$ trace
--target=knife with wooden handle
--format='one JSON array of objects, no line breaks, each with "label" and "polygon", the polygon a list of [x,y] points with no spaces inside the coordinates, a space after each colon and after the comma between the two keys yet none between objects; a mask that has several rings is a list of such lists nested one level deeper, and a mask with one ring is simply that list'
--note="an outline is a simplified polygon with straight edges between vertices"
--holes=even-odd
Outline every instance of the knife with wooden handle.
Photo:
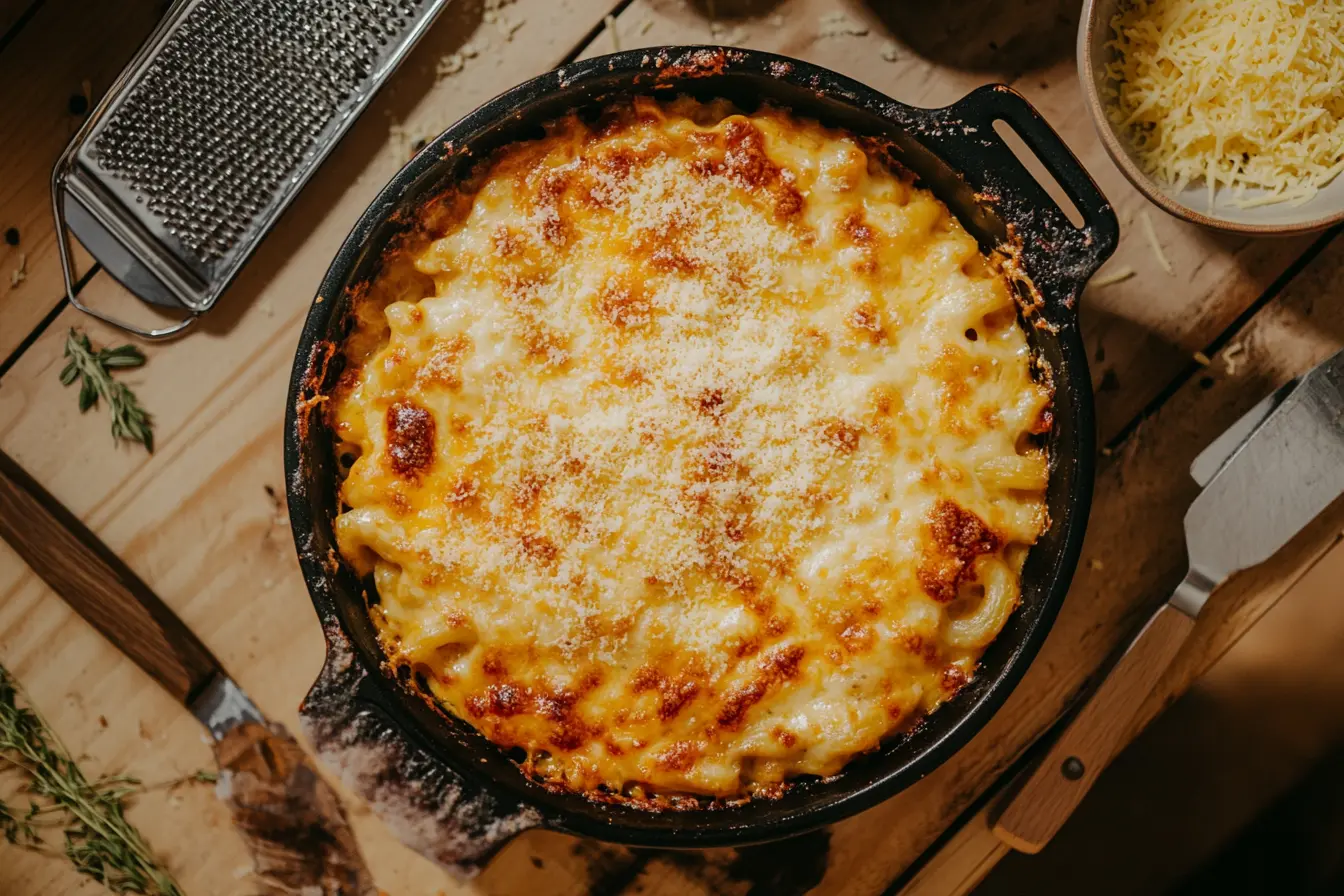
[{"label": "knife with wooden handle", "polygon": [[1265,400],[1196,459],[1191,473],[1204,487],[1187,512],[1184,524],[1190,569],[1169,599],[1145,624],[1041,761],[999,808],[992,830],[1009,846],[1028,853],[1038,852],[1058,831],[1128,735],[1141,706],[1184,643],[1212,591],[1234,573],[1266,561],[1344,492],[1344,352],[1340,352]]},{"label": "knife with wooden handle", "polygon": [[364,894],[377,893],[334,790],[315,771],[299,744],[281,727],[268,721],[205,646],[132,569],[75,516],[27,474],[12,458],[0,451],[0,535],[53,591],[196,716],[212,733],[221,770],[221,792],[254,856],[257,876],[277,891]]}]

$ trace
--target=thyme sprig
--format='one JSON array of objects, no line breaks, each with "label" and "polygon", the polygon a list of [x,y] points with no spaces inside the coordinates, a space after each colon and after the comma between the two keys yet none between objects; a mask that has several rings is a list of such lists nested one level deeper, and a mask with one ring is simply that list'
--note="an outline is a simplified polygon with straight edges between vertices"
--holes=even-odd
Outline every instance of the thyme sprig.
[{"label": "thyme sprig", "polygon": [[147,359],[140,349],[132,344],[94,349],[87,335],[71,327],[65,343],[64,354],[67,362],[60,375],[61,384],[68,386],[80,379],[79,408],[82,414],[103,400],[112,413],[111,432],[115,441],[140,442],[151,454],[153,450],[152,419],[140,404],[134,392],[122,382],[113,379],[112,370],[139,368]]},{"label": "thyme sprig", "polygon": [[[141,789],[139,780],[126,775],[103,776],[90,783],[45,722],[32,708],[19,705],[19,687],[9,672],[0,664],[0,780],[17,778],[21,781],[11,798],[27,799],[27,808],[18,808],[0,797],[0,834],[12,844],[48,854],[64,854],[77,871],[105,885],[112,893],[151,896],[183,896],[173,878],[158,864],[141,835],[125,818],[125,799]],[[51,841],[58,830],[63,841],[59,849]]]}]

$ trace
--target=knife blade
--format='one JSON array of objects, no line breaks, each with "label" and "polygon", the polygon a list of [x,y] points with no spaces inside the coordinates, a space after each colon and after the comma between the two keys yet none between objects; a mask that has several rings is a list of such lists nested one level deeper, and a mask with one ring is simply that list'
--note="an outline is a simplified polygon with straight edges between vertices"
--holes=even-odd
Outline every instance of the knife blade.
[{"label": "knife blade", "polygon": [[50,588],[199,719],[213,736],[220,775],[217,793],[227,804],[254,858],[256,878],[270,892],[369,895],[377,892],[334,789],[319,774],[296,740],[280,726],[269,722],[207,648],[127,564],[7,455],[0,451],[0,535]]},{"label": "knife blade", "polygon": [[1305,375],[1234,450],[1197,496],[1187,512],[1184,523],[1190,569],[1169,603],[1191,616],[1198,616],[1212,590],[1234,573],[1255,566],[1272,556],[1344,491],[1344,352],[1337,353]]},{"label": "knife blade", "polygon": [[1190,468],[1190,475],[1201,488],[1207,485],[1216,473],[1256,429],[1292,392],[1301,381],[1299,376],[1288,381],[1268,395],[1248,411],[1197,455]]},{"label": "knife blade", "polygon": [[996,835],[1011,847],[1031,854],[1040,850],[1064,823],[1123,741],[1137,712],[1188,636],[1213,590],[1231,575],[1267,560],[1344,492],[1344,350],[1262,401],[1196,458],[1190,474],[1204,486],[1184,518],[1189,570],[1167,602],[1147,621],[1043,758],[999,808],[992,827]]}]

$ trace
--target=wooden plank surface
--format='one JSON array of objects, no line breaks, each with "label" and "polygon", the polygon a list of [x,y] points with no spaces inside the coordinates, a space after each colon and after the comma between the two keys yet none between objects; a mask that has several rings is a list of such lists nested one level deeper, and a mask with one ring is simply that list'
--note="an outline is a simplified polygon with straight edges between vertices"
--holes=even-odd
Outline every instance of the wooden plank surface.
[{"label": "wooden plank surface", "polygon": [[[1338,544],[1317,563],[1206,672],[1152,722],[1116,760],[1069,823],[1040,855],[1007,855],[975,890],[976,896],[1019,896],[1052,885],[1090,896],[1130,896],[1137,893],[1172,893],[1185,880],[1185,893],[1225,892],[1228,888],[1199,889],[1186,879],[1210,861],[1225,867],[1230,850],[1275,871],[1305,864],[1281,851],[1305,830],[1318,830],[1332,813],[1298,816],[1285,828],[1273,805],[1280,796],[1311,779],[1313,767],[1335,755],[1344,740],[1344,667],[1337,661],[1344,634],[1344,606],[1339,599],[1339,583],[1344,580],[1344,544]],[[1273,819],[1281,835],[1246,852],[1247,831]],[[1312,892],[1288,879],[1277,892]],[[1275,887],[1242,885],[1239,892],[1275,892]]]},{"label": "wooden plank surface", "polygon": [[[299,325],[327,263],[354,220],[408,154],[415,134],[432,134],[506,86],[561,63],[610,8],[606,0],[569,0],[563,3],[516,4],[524,24],[505,42],[495,26],[482,23],[480,5],[454,4],[313,180],[204,329],[187,340],[152,350],[150,365],[129,378],[157,419],[160,446],[153,458],[136,449],[113,449],[105,415],[78,415],[73,396],[55,380],[66,326],[84,324],[97,342],[116,336],[69,311],[19,360],[0,386],[0,425],[12,439],[3,446],[94,529],[194,628],[268,713],[293,728],[298,703],[320,667],[323,643],[296,563],[284,511],[265,488],[284,494],[280,434],[287,374]],[[7,548],[0,548],[0,658],[19,676],[75,754],[88,756],[88,770],[125,769],[153,782],[211,764],[200,726],[27,572]],[[179,875],[188,893],[251,894],[246,853],[207,787],[147,797],[132,817]],[[388,892],[410,894],[463,891],[431,864],[399,846],[383,825],[361,811],[354,821],[377,878]],[[64,863],[8,852],[0,867],[0,893],[85,893]],[[438,78],[435,65],[475,36],[489,37],[493,49],[452,78]],[[582,869],[560,838],[552,838],[562,855],[548,865],[557,882]],[[573,877],[575,894],[583,891],[583,877]]]},{"label": "wooden plank surface", "polygon": [[[90,3],[85,0],[47,0],[39,5],[0,53],[0,84],[6,85],[4,104],[0,104],[0,232],[14,228],[20,237],[17,247],[0,240],[0,361],[4,360],[64,296],[51,206],[50,177],[56,159],[85,119],[76,103],[95,104],[156,23],[163,5],[157,0],[127,0],[115,3]],[[73,240],[79,271],[87,270],[93,261]],[[17,8],[10,5],[0,8],[0,27],[4,16]],[[22,269],[25,276],[15,284],[12,272]]]},{"label": "wooden plank surface", "polygon": [[40,0],[0,0],[0,46],[17,31],[24,18],[40,4]]},{"label": "wooden plank surface", "polygon": [[[1039,660],[1002,715],[1007,713],[1042,670],[1057,668],[1059,649],[1076,640],[1084,642],[1098,664],[1109,646],[1119,642],[1123,620],[1106,628],[1110,636],[1096,644],[1095,609],[1102,588],[1120,587],[1140,595],[1147,590],[1150,605],[1164,596],[1157,583],[1174,575],[1182,561],[1178,522],[1194,488],[1181,474],[1205,443],[1276,385],[1319,362],[1344,345],[1344,308],[1328,299],[1344,290],[1344,241],[1335,241],[1233,339],[1203,377],[1187,383],[1138,433],[1132,446],[1117,454],[1098,481],[1098,497],[1112,496],[1110,504],[1098,503],[1097,510],[1116,517],[1117,524],[1150,533],[1152,542],[1167,541],[1159,568],[1138,575],[1127,558],[1139,546],[1134,538],[1105,539],[1099,532],[1095,513],[1081,574]],[[1344,520],[1338,503],[1281,553],[1261,568],[1244,573],[1214,594],[1198,622],[1192,639],[1140,713],[1141,725],[1148,722],[1216,660],[1302,576],[1326,550],[1338,551]],[[902,893],[926,896],[968,892],[1005,849],[988,829],[986,807],[960,827],[940,853],[916,874]],[[1132,511],[1114,499],[1125,485],[1123,496],[1138,492]],[[1088,580],[1105,579],[1105,584],[1089,590]],[[1086,568],[1093,560],[1103,564],[1097,571]]]},{"label": "wooden plank surface", "polygon": [[[300,197],[199,332],[184,341],[152,349],[150,365],[130,378],[156,418],[159,452],[111,448],[103,415],[80,416],[56,377],[65,327],[85,325],[97,341],[117,337],[66,309],[4,377],[0,393],[0,445],[102,535],[194,628],[266,710],[287,723],[321,662],[321,641],[294,558],[282,509],[265,488],[283,493],[280,433],[284,388],[298,327],[322,272],[356,215],[405,158],[411,144],[500,90],[563,59],[612,7],[606,0],[571,0],[567,3],[518,2],[508,9],[525,24],[506,42],[473,4],[456,4]],[[954,760],[894,800],[831,830],[783,845],[703,854],[632,853],[542,833],[519,837],[473,886],[491,893],[655,892],[677,894],[737,891],[877,893],[913,862],[1045,727],[1178,563],[1179,502],[1190,497],[1177,447],[1152,459],[1166,492],[1136,487],[1121,461],[1137,449],[1115,458],[1101,480],[1089,544],[1109,572],[1084,570],[1047,649],[1004,711]],[[1104,156],[1081,107],[1072,69],[1071,2],[1025,0],[1010,16],[984,0],[963,3],[956,28],[933,5],[884,20],[869,5],[818,0],[749,4],[754,15],[711,22],[704,4],[636,1],[619,14],[614,40],[622,44],[734,41],[812,59],[917,105],[944,105],[986,80],[1010,79],[1040,105],[1111,196],[1127,225],[1146,207]],[[1180,276],[1165,274],[1130,226],[1116,261],[1138,272],[1127,282],[1087,293],[1083,325],[1093,354],[1104,437],[1114,436],[1191,367],[1190,353],[1214,342],[1295,260],[1309,241],[1245,241],[1213,236],[1154,212],[1152,216]],[[155,771],[169,763],[191,769],[209,762],[198,726],[28,576],[13,557],[0,554],[0,657],[21,676],[71,745],[100,767]],[[199,892],[247,892],[246,881],[229,882],[246,862],[207,793],[190,792],[177,808],[147,800],[135,818]],[[376,820],[358,816],[356,825],[382,887],[396,894],[461,890],[438,871],[399,848]],[[1259,356],[1226,388],[1196,389],[1209,428],[1288,371]],[[0,866],[0,890],[70,892],[64,869],[26,858]],[[435,75],[435,63],[478,31],[491,35],[492,47],[447,79]],[[103,276],[85,290],[91,301],[126,308],[132,301]],[[587,48],[594,53],[611,50],[614,36],[605,30]],[[93,707],[117,706],[104,729]],[[727,16],[742,5],[719,0],[715,13]],[[1332,250],[1312,268],[1340,265]],[[1311,352],[1297,350],[1286,364],[1302,363]]]}]

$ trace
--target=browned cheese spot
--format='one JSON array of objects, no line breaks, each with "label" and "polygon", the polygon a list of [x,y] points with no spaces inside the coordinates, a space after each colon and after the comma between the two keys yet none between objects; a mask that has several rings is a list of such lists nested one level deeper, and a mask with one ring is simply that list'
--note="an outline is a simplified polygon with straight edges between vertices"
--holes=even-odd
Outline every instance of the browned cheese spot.
[{"label": "browned cheese spot", "polygon": [[736,474],[738,470],[738,464],[731,446],[723,442],[712,442],[701,452],[699,460],[699,467],[696,478],[702,481],[719,481],[727,479]]},{"label": "browned cheese spot", "polygon": [[968,683],[969,680],[966,674],[958,667],[954,665],[949,665],[943,671],[941,682],[941,687],[949,696],[957,692]]},{"label": "browned cheese spot", "polygon": [[847,237],[848,241],[862,250],[860,259],[853,265],[856,271],[863,274],[874,274],[877,269],[875,249],[876,243],[876,233],[873,227],[866,222],[861,208],[849,213],[842,221],[840,227],[841,232]]},{"label": "browned cheese spot", "polygon": [[792,175],[784,173],[770,158],[765,148],[764,135],[756,125],[742,117],[732,117],[723,124],[723,133],[726,145],[722,163],[701,156],[691,163],[692,172],[700,176],[724,175],[745,189],[769,196],[774,217],[782,221],[796,217],[805,207],[805,199],[795,185]]},{"label": "browned cheese spot", "polygon": [[553,565],[558,553],[558,548],[552,541],[543,535],[532,533],[523,533],[519,539],[521,549],[526,556],[540,566],[547,567]]},{"label": "browned cheese spot", "polygon": [[823,443],[829,446],[836,452],[842,454],[851,454],[857,449],[862,431],[858,425],[839,418],[834,418],[823,423],[820,430],[820,437]]},{"label": "browned cheese spot", "polygon": [[498,649],[492,648],[486,651],[482,659],[481,667],[484,674],[491,677],[499,677],[507,672],[507,667],[501,652]]},{"label": "browned cheese spot", "polygon": [[416,477],[433,463],[435,451],[435,421],[429,411],[411,402],[401,401],[391,405],[386,412],[386,428],[390,463],[395,472],[404,477]]},{"label": "browned cheese spot", "polygon": [[751,188],[765,187],[778,176],[778,170],[765,151],[763,134],[753,123],[741,118],[731,118],[724,126],[727,147],[723,162],[725,172],[744,186]]},{"label": "browned cheese spot", "polygon": [[729,542],[740,543],[744,541],[750,526],[750,519],[745,515],[738,514],[729,517],[724,523],[724,533]]},{"label": "browned cheese spot", "polygon": [[791,180],[781,178],[774,192],[774,213],[777,220],[787,220],[799,214],[804,209],[805,201],[802,195]]},{"label": "browned cheese spot", "polygon": [[601,317],[612,326],[622,329],[642,327],[650,322],[653,308],[651,301],[641,288],[623,282],[609,281],[600,292],[597,301],[597,309]]},{"label": "browned cheese spot", "polygon": [[679,741],[671,744],[654,755],[655,762],[662,768],[674,771],[687,771],[692,767],[698,754],[698,750],[688,741]]},{"label": "browned cheese spot", "polygon": [[938,651],[938,642],[931,638],[924,638],[917,634],[909,633],[900,640],[909,652],[925,661],[925,665],[934,666],[942,662],[942,658]]},{"label": "browned cheese spot", "polygon": [[440,386],[456,392],[462,387],[461,370],[461,362],[472,344],[466,336],[458,334],[450,337],[437,339],[428,352],[425,361],[416,376],[416,384],[422,388],[429,386]]},{"label": "browned cheese spot", "polygon": [[554,330],[539,323],[532,322],[525,326],[523,337],[527,358],[549,365],[562,365],[568,360],[568,344],[563,335]]},{"label": "browned cheese spot", "polygon": [[508,682],[488,685],[484,695],[473,695],[467,699],[466,704],[470,714],[477,717],[490,716],[505,718],[516,715],[526,710],[528,702],[528,694],[522,689]]},{"label": "browned cheese spot", "polygon": [[891,416],[894,410],[901,402],[900,396],[893,386],[876,386],[870,395],[873,408],[877,415],[885,417]]},{"label": "browned cheese spot", "polygon": [[873,228],[866,222],[862,209],[857,209],[848,213],[841,223],[841,230],[855,246],[870,247],[875,243],[875,234]]},{"label": "browned cheese spot", "polygon": [[566,171],[548,169],[539,175],[536,200],[540,217],[542,237],[546,242],[558,247],[564,245],[567,241],[569,225],[563,214],[562,199],[570,183],[570,174]]},{"label": "browned cheese spot", "polygon": [[546,477],[535,471],[530,470],[523,473],[511,489],[512,502],[515,506],[525,510],[533,508],[537,505],[541,492],[545,488],[547,481]]},{"label": "browned cheese spot", "polygon": [[973,562],[979,556],[992,553],[1000,547],[1001,540],[977,515],[961,507],[952,500],[944,498],[936,502],[926,521],[927,540],[924,546],[917,571],[918,580],[925,591],[938,602],[949,603],[956,599],[959,586],[973,576]]},{"label": "browned cheese spot", "polygon": [[851,310],[846,319],[847,324],[852,328],[858,331],[874,344],[883,344],[887,339],[887,333],[882,321],[879,309],[872,302],[863,302]]},{"label": "browned cheese spot", "polygon": [[771,687],[796,677],[805,649],[800,645],[788,645],[774,648],[762,656],[758,662],[756,673],[749,681],[730,690],[725,696],[724,702],[717,717],[718,724],[723,728],[734,729],[739,726],[750,708],[764,698]]},{"label": "browned cheese spot", "polygon": [[701,267],[698,263],[684,254],[674,246],[664,244],[656,247],[649,258],[655,270],[664,273],[676,272],[683,274],[692,274]]},{"label": "browned cheese spot", "polygon": [[685,706],[699,693],[700,687],[699,683],[690,678],[680,677],[675,679],[665,681],[660,690],[661,699],[658,710],[659,718],[665,721],[676,717]]},{"label": "browned cheese spot", "polygon": [[637,694],[657,687],[662,680],[662,675],[653,666],[645,665],[637,669],[631,678],[630,685],[633,692]]},{"label": "browned cheese spot", "polygon": [[699,413],[717,420],[721,419],[726,403],[723,390],[716,388],[706,388],[700,392],[695,401],[696,407]]}]

